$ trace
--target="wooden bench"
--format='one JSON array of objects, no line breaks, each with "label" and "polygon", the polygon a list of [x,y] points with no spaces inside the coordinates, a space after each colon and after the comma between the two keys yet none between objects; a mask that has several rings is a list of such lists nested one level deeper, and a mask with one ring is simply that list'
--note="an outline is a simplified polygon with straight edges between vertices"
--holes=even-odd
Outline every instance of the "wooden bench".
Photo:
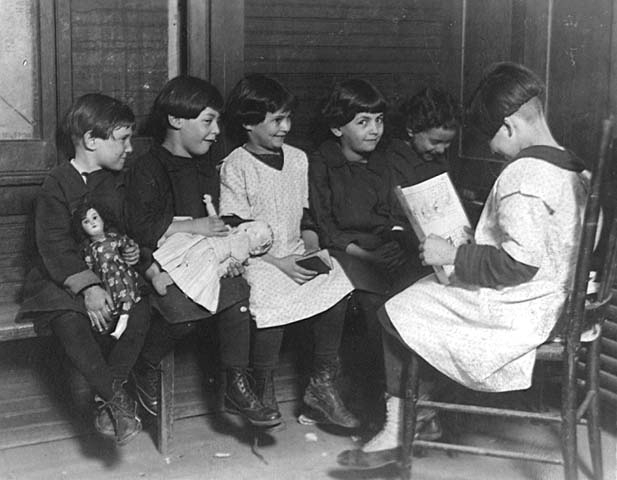
[{"label": "wooden bench", "polygon": [[[171,449],[174,415],[174,355],[173,351],[162,360],[160,367],[161,382],[160,395],[160,412],[156,422],[156,442],[158,450],[162,455],[167,456]],[[37,332],[31,322],[16,322],[20,307],[18,302],[2,302],[0,306],[0,342],[20,340],[39,337],[41,333]],[[44,332],[43,335],[50,335]]]}]

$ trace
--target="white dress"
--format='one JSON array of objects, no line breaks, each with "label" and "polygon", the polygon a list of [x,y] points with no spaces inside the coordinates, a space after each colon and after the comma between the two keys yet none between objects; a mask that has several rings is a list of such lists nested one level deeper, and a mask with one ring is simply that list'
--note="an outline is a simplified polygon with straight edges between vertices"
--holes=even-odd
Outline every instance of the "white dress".
[{"label": "white dress", "polygon": [[589,172],[578,173],[566,170],[536,158],[520,158],[506,167],[497,180],[488,198],[475,233],[475,243],[498,246],[516,260],[540,269],[531,281],[515,286],[498,289],[441,284],[430,274],[388,301],[385,308],[393,324],[407,345],[445,375],[472,389],[490,391],[503,391],[524,389],[530,386],[535,357],[535,349],[546,340],[562,309],[572,283],[589,181]]},{"label": "white dress", "polygon": [[[265,164],[242,147],[238,147],[223,160],[221,170],[220,216],[235,214],[245,219],[262,220],[270,225],[274,234],[274,241],[269,253],[276,257],[305,253],[305,247],[301,237],[300,225],[304,207],[308,209],[308,159],[303,151],[287,145],[283,145],[284,165],[280,171]],[[250,309],[258,328],[278,326],[309,318],[330,308],[352,291],[353,287],[338,263],[333,260],[334,268],[327,274],[319,275],[303,285],[299,285],[279,269],[259,258],[250,258],[244,275],[250,287]]]}]

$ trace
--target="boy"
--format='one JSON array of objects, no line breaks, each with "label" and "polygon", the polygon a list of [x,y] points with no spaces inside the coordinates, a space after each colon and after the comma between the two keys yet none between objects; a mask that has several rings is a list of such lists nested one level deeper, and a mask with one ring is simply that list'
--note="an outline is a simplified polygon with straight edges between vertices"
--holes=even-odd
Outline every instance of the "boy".
[{"label": "boy", "polygon": [[[125,444],[141,430],[141,422],[136,413],[136,403],[127,395],[124,386],[141,348],[149,323],[149,304],[146,298],[134,306],[126,332],[117,341],[106,333],[114,303],[102,285],[102,281],[85,263],[71,228],[71,215],[88,198],[96,201],[112,212],[118,219],[122,219],[124,186],[121,172],[128,154],[132,151],[131,142],[135,117],[127,105],[102,94],[87,94],[78,99],[64,117],[62,132],[74,147],[74,158],[55,167],[44,181],[37,202],[35,216],[35,229],[38,254],[35,267],[28,275],[24,289],[23,313],[36,313],[35,321],[48,322],[75,367],[85,378],[96,394],[97,412],[94,425],[100,433],[114,438],[119,445]],[[124,250],[123,257],[131,266],[139,260],[139,249],[134,247]],[[105,357],[103,350],[110,352]]]},{"label": "boy", "polygon": [[[206,155],[220,133],[218,123],[223,101],[217,89],[204,80],[187,76],[180,76],[168,81],[155,100],[150,118],[153,136],[157,143],[133,164],[130,171],[127,207],[131,236],[146,249],[154,252],[162,240],[175,233],[183,232],[211,237],[228,235],[229,230],[220,218],[209,215],[202,199],[206,193],[218,204],[219,180],[215,162]],[[272,409],[265,407],[252,391],[246,372],[249,359],[250,335],[250,314],[248,310],[248,285],[239,275],[240,267],[234,264],[230,267],[229,278],[222,278],[217,313],[213,314],[188,298],[171,282],[153,298],[153,305],[161,315],[154,320],[135,371],[135,385],[141,404],[153,415],[158,414],[158,374],[156,368],[164,356],[173,349],[177,341],[196,331],[198,321],[212,317],[218,324],[221,363],[226,377],[225,402],[229,409],[240,413],[251,423],[258,426],[270,426],[280,423],[280,414]]]},{"label": "boy", "polygon": [[[470,112],[472,122],[489,137],[492,151],[505,157],[507,161],[487,200],[475,233],[475,243],[456,248],[440,237],[430,235],[420,247],[420,257],[426,265],[454,264],[455,270],[451,285],[441,285],[432,275],[421,280],[388,301],[382,311],[382,324],[390,334],[384,340],[387,388],[391,396],[387,402],[387,421],[382,431],[359,450],[343,452],[338,459],[340,464],[353,468],[371,468],[397,461],[401,437],[401,389],[400,368],[411,349],[443,374],[469,388],[494,392],[524,389],[530,386],[536,348],[547,339],[563,308],[576,262],[576,249],[580,236],[589,176],[580,160],[557,143],[548,127],[542,105],[543,84],[534,73],[521,65],[505,62],[493,66],[484,77],[472,98]],[[435,416],[434,412],[420,411],[418,417],[420,424]],[[425,398],[431,395],[430,387],[423,383]]]}]

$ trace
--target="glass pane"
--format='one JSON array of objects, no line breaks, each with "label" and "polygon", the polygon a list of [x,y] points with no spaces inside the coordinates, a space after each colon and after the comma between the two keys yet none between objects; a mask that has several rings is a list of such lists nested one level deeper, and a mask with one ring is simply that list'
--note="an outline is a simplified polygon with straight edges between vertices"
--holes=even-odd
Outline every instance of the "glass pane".
[{"label": "glass pane", "polygon": [[137,117],[138,125],[142,124],[156,95],[168,78],[168,0],[150,0],[146,1],[130,0],[73,0],[71,4],[71,15],[73,79],[73,93],[74,99],[85,93],[101,92],[127,102],[131,106]]},{"label": "glass pane", "polygon": [[30,0],[13,0],[9,2],[3,2],[0,11],[0,140],[18,140],[31,139],[38,135],[38,120],[34,114],[39,112],[40,93],[38,83],[34,81],[38,76],[38,54],[36,46],[38,42],[38,32],[35,27],[36,14],[35,3]]}]

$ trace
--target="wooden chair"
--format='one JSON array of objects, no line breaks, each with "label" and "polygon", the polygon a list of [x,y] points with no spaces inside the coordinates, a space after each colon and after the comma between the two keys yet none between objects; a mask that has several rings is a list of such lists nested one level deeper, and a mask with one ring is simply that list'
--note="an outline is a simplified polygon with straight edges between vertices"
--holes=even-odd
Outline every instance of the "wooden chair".
[{"label": "wooden chair", "polygon": [[[418,357],[413,353],[407,371],[404,405],[404,428],[403,449],[400,463],[401,479],[411,479],[412,454],[415,447],[558,464],[563,464],[565,480],[574,480],[578,479],[577,423],[584,423],[587,427],[594,479],[603,480],[600,422],[599,374],[601,334],[586,345],[587,349],[581,349],[581,334],[583,326],[593,322],[600,328],[607,315],[607,307],[611,299],[615,277],[617,241],[617,224],[615,215],[604,219],[604,225],[611,230],[602,265],[604,269],[595,299],[589,300],[587,293],[591,263],[600,213],[600,194],[607,175],[609,161],[612,157],[612,148],[615,132],[615,118],[604,121],[599,155],[592,177],[584,218],[584,224],[578,255],[573,287],[562,318],[564,327],[562,341],[543,344],[537,350],[537,362],[563,362],[561,377],[561,412],[555,414],[429,401],[418,401]],[[561,423],[561,436],[562,458],[549,458],[542,455],[437,442],[415,440],[416,412],[418,407],[426,407],[453,412],[495,416],[516,419],[527,419],[539,422]],[[585,379],[577,379],[580,362],[584,359],[585,368]]]}]

